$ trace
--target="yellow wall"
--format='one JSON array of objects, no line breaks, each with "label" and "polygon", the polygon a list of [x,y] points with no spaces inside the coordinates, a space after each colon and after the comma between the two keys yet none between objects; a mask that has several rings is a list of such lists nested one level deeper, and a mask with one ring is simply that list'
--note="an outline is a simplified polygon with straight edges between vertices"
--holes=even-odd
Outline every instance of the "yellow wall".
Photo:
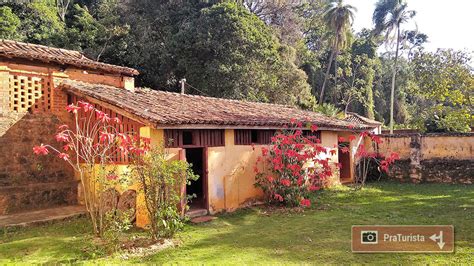
[{"label": "yellow wall", "polygon": [[[136,221],[137,227],[144,227],[149,224],[149,220],[147,210],[145,205],[144,196],[142,192],[140,191],[138,183],[129,180],[129,183],[124,184],[114,187],[120,194],[129,189],[137,191]],[[162,145],[164,136],[164,131],[161,129],[155,129],[148,127],[140,127],[140,137],[147,137],[151,139],[151,145]],[[129,171],[128,165],[111,165],[106,168],[114,170],[116,174],[123,177],[128,175]],[[182,150],[178,148],[166,149],[169,154],[169,160],[179,160],[179,151]],[[84,204],[83,196],[83,192],[80,185],[79,189],[78,194],[79,203]],[[75,173],[76,179],[80,181],[80,177],[78,173]],[[99,171],[99,165],[96,165],[95,173]]]},{"label": "yellow wall", "polygon": [[410,157],[410,150],[411,150],[410,146],[411,138],[409,137],[384,137],[386,138],[382,138],[382,143],[378,145],[379,149],[379,153],[383,154],[387,154],[390,152],[395,152],[399,154],[400,159],[409,159]]},{"label": "yellow wall", "polygon": [[[145,203],[144,194],[139,190],[137,190],[137,208],[136,223],[138,227],[144,227],[149,224],[149,220],[148,213]],[[150,138],[151,142],[149,143],[153,146],[158,146],[163,145],[164,141],[164,129],[154,129],[150,127],[140,127],[140,137]],[[171,148],[167,150],[169,156],[169,160],[179,160],[179,154],[180,148]],[[137,187],[137,183],[133,186]]]},{"label": "yellow wall", "polygon": [[421,140],[422,142],[421,150],[422,152],[422,159],[440,159],[442,158],[447,159],[447,158],[460,160],[467,159],[474,159],[474,136],[423,136]]},{"label": "yellow wall", "polygon": [[251,203],[262,195],[261,191],[254,187],[255,177],[254,167],[258,156],[261,156],[261,149],[262,145],[256,145],[254,150],[250,145],[234,145],[234,130],[225,130],[225,147],[212,147],[208,148],[208,184],[209,212],[214,213],[224,210],[231,211],[247,203]]},{"label": "yellow wall", "polygon": [[[460,136],[454,135],[450,136],[442,135],[425,135],[421,137],[421,159],[427,160],[430,159],[445,159],[449,158],[462,160],[463,159],[470,159],[474,158],[474,137],[470,136]],[[397,152],[401,159],[410,159],[410,153],[411,149],[410,147],[411,137],[407,136],[402,137],[382,137],[383,143],[379,145],[379,152],[383,154],[390,152]]]}]

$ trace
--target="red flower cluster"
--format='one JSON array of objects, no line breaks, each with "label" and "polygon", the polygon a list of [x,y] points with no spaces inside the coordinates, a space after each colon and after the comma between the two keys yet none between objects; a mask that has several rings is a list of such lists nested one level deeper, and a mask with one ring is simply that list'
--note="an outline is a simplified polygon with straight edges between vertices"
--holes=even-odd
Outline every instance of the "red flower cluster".
[{"label": "red flower cluster", "polygon": [[310,207],[311,203],[312,202],[308,199],[303,199],[305,198],[301,199],[300,204],[301,206],[306,207]]},{"label": "red flower cluster", "polygon": [[[257,179],[256,186],[262,188],[270,201],[296,206],[301,206],[305,207],[310,206],[310,202],[307,198],[311,192],[318,190],[324,180],[333,174],[327,158],[319,158],[319,154],[328,152],[325,148],[320,145],[320,141],[315,135],[307,134],[303,134],[303,130],[310,132],[314,132],[318,130],[317,126],[307,122],[305,128],[303,128],[303,123],[293,119],[291,127],[278,133],[272,137],[272,142],[269,148],[262,148],[262,157],[258,158],[255,170],[257,173]],[[266,166],[261,172],[258,166],[263,162]],[[269,171],[273,173],[270,175],[264,173]]]},{"label": "red flower cluster", "polygon": [[68,135],[63,132],[58,133],[55,137],[56,141],[61,142],[67,142],[69,140]]},{"label": "red flower cluster", "polygon": [[69,155],[65,153],[60,153],[59,152],[58,157],[66,161],[69,159]]},{"label": "red flower cluster", "polygon": [[380,161],[380,169],[385,172],[389,172],[388,171],[389,166],[395,162],[395,161],[399,159],[399,157],[398,153],[392,152],[391,153],[387,158],[386,158]]},{"label": "red flower cluster", "polygon": [[[76,124],[78,128],[74,130],[70,130],[68,125],[59,125],[58,132],[55,136],[56,141],[64,143],[62,147],[63,152],[51,146],[48,147],[42,144],[33,148],[33,152],[38,155],[47,155],[52,151],[56,152],[58,157],[71,163],[69,153],[80,153],[73,157],[83,161],[95,161],[99,158],[104,158],[103,154],[110,154],[117,150],[121,151],[125,154],[142,155],[148,151],[150,147],[150,138],[140,138],[136,136],[132,139],[128,134],[122,133],[117,133],[116,127],[110,125],[111,123],[120,124],[121,120],[117,117],[112,118],[104,112],[95,108],[92,104],[82,101],[78,101],[77,105],[71,104],[66,107],[67,112],[76,114]],[[102,163],[110,163],[110,159],[109,161]],[[90,146],[85,149],[84,146]]]},{"label": "red flower cluster", "polygon": [[106,176],[107,180],[112,181],[114,181],[118,179],[119,178],[118,175],[117,175],[113,173],[112,173],[110,174],[109,174]]},{"label": "red flower cluster", "polygon": [[33,152],[37,155],[45,155],[49,154],[49,149],[48,151],[47,147],[42,144],[39,146],[34,146],[33,148]]},{"label": "red flower cluster", "polygon": [[93,105],[89,103],[82,101],[78,101],[78,105],[83,108],[84,112],[86,112],[86,113],[95,109]]},{"label": "red flower cluster", "polygon": [[73,104],[71,104],[67,106],[66,109],[67,111],[72,113],[77,114],[78,112],[81,108]]}]

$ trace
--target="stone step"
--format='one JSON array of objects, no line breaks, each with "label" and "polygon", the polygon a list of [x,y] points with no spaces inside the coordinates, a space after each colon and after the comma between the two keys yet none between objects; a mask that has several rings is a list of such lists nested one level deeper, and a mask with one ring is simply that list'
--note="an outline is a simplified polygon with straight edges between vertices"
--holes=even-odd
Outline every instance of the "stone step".
[{"label": "stone step", "polygon": [[58,221],[60,221],[77,217],[84,216],[87,212],[84,206],[76,205],[72,206],[66,206],[25,212],[12,214],[8,215],[0,215],[0,228],[11,228],[24,227],[43,224]]},{"label": "stone step", "polygon": [[201,216],[199,217],[198,217],[191,219],[191,223],[196,224],[209,222],[217,218],[213,216]]},{"label": "stone step", "polygon": [[206,209],[193,209],[186,212],[186,216],[190,218],[191,219],[198,217],[205,216],[209,213],[208,212]]}]

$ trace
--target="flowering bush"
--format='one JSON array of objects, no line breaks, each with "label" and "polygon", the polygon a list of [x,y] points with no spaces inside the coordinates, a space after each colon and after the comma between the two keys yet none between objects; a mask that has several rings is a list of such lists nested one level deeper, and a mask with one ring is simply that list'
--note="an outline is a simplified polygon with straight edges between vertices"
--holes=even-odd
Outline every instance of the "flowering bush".
[{"label": "flowering bush", "polygon": [[[289,129],[281,131],[272,137],[272,142],[269,148],[262,148],[262,156],[257,159],[257,165],[255,166],[256,178],[256,186],[260,188],[264,191],[267,201],[275,203],[279,203],[291,206],[310,206],[309,194],[313,191],[319,190],[323,183],[323,181],[332,175],[332,171],[329,161],[329,157],[319,155],[328,153],[328,149],[320,145],[320,141],[316,136],[303,134],[302,123],[294,123],[294,129]],[[317,126],[313,125],[309,125],[308,127],[312,133],[317,131]]]},{"label": "flowering bush", "polygon": [[395,161],[399,159],[398,153],[394,152],[390,152],[386,155],[381,154],[377,152],[377,145],[383,143],[380,137],[376,135],[365,132],[361,132],[361,136],[369,139],[371,143],[372,147],[372,151],[368,151],[365,146],[366,145],[360,144],[358,147],[355,155],[357,166],[357,170],[356,179],[354,180],[356,185],[364,185],[367,180],[371,167],[375,166],[377,171],[380,173],[384,172],[388,172],[389,168]]},{"label": "flowering bush", "polygon": [[[343,153],[350,153],[350,147],[336,145],[332,148],[323,147],[315,133],[318,129],[317,125],[307,124],[303,128],[303,123],[293,120],[290,128],[278,132],[272,138],[269,148],[262,147],[262,155],[257,160],[254,171],[256,172],[256,181],[255,186],[262,189],[268,202],[290,206],[298,206],[307,207],[311,206],[310,195],[325,185],[336,169],[341,167],[340,163],[331,163],[331,157],[335,155],[338,149]],[[364,131],[359,136],[351,135],[347,139],[340,137],[337,143],[350,142],[356,143],[355,161],[363,161],[369,158],[376,161],[381,171],[387,171],[389,166],[399,157],[396,153],[392,153],[387,157],[382,157],[375,152],[367,151],[362,140],[367,139],[376,144],[382,142],[379,136]],[[358,180],[365,182],[367,171],[358,174]]]},{"label": "flowering bush", "polygon": [[138,136],[131,136],[128,134],[119,132],[116,127],[122,122],[117,118],[112,118],[107,114],[96,108],[92,104],[82,101],[78,101],[77,105],[71,104],[66,107],[67,112],[73,114],[74,118],[73,127],[71,128],[67,125],[62,125],[58,127],[58,131],[55,137],[56,141],[60,144],[61,148],[57,148],[48,144],[43,144],[33,147],[33,152],[38,155],[46,155],[53,153],[71,165],[78,174],[80,178],[81,184],[83,190],[84,202],[92,222],[94,233],[99,236],[102,237],[107,224],[106,217],[110,216],[105,213],[111,209],[103,203],[107,201],[106,194],[109,189],[126,182],[116,174],[113,165],[113,155],[119,152],[126,154],[130,153],[137,154],[143,154],[149,147],[149,140],[145,139],[143,141],[144,145],[138,148],[132,145],[134,139],[138,139]]}]

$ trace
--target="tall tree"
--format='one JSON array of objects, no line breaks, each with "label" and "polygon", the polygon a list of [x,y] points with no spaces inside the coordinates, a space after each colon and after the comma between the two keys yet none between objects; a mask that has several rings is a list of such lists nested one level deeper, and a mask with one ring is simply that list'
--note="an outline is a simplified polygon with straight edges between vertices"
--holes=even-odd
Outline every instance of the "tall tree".
[{"label": "tall tree", "polygon": [[309,100],[311,96],[309,86],[306,81],[307,77],[303,71],[298,69],[294,63],[295,59],[295,50],[280,43],[268,26],[255,15],[251,13],[241,5],[229,2],[224,2],[202,9],[198,15],[182,23],[177,33],[173,36],[170,53],[176,63],[172,70],[177,78],[186,77],[189,83],[205,94],[217,97],[291,104],[296,105]]},{"label": "tall tree", "polygon": [[416,77],[415,81],[417,86],[413,86],[408,98],[412,109],[412,114],[418,114],[412,117],[410,124],[415,127],[423,130],[432,131],[469,131],[474,124],[474,75],[471,64],[472,62],[471,58],[472,54],[462,51],[457,51],[449,49],[439,49],[435,52],[426,52],[420,51],[415,53],[411,62],[414,76]]},{"label": "tall tree", "polygon": [[11,8],[7,6],[3,6],[1,7],[0,8],[0,39],[12,39],[19,38],[18,29],[21,23],[20,19],[13,13]]},{"label": "tall tree", "polygon": [[333,59],[334,59],[335,63],[335,84],[337,87],[337,55],[340,50],[341,49],[346,47],[350,41],[350,38],[347,37],[350,36],[351,25],[354,19],[354,13],[356,12],[356,8],[350,5],[344,5],[342,0],[333,1],[328,4],[328,5],[324,14],[324,18],[328,26],[333,32],[332,49],[327,68],[319,99],[319,103],[323,103],[324,99],[324,93]]},{"label": "tall tree", "polygon": [[376,3],[376,7],[373,14],[373,21],[375,25],[375,33],[380,34],[385,33],[385,37],[386,43],[392,43],[395,41],[396,48],[395,49],[395,63],[392,72],[391,92],[390,103],[390,133],[393,133],[394,121],[394,108],[395,88],[400,44],[402,40],[401,31],[401,25],[415,16],[416,12],[408,9],[407,3],[403,0],[380,0]]},{"label": "tall tree", "polygon": [[298,12],[303,6],[304,0],[236,0],[245,6],[249,11],[255,14],[268,25],[272,27],[282,43],[294,46],[303,38],[303,20],[301,16],[299,16]]}]

